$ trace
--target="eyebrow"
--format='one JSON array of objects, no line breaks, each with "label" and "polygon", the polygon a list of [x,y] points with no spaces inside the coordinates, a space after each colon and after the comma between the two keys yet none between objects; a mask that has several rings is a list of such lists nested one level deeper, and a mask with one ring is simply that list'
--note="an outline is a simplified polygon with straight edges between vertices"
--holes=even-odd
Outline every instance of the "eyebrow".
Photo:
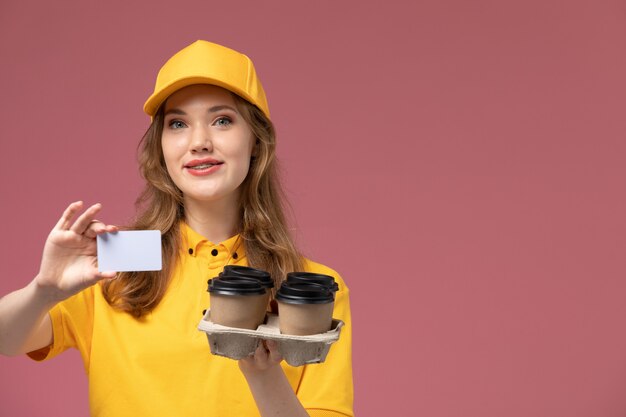
[{"label": "eyebrow", "polygon": [[[231,106],[227,105],[215,105],[217,106],[210,107],[207,111],[212,113],[227,109],[232,111],[236,113],[238,113],[236,109]],[[164,116],[166,116],[170,114],[182,115],[186,115],[186,114],[183,110],[176,108],[172,108],[174,109],[170,109],[165,112]]]}]

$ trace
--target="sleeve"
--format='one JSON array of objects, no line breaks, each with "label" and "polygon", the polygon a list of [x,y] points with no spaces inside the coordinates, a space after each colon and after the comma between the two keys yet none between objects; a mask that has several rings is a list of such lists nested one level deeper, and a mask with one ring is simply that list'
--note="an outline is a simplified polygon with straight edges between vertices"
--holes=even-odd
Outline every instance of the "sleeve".
[{"label": "sleeve", "polygon": [[94,287],[90,287],[77,294],[61,302],[52,308],[48,313],[51,319],[53,334],[53,341],[50,346],[27,353],[30,358],[37,361],[41,361],[50,359],[61,353],[69,348],[75,348],[79,350],[84,361],[86,368],[88,367],[88,355],[90,351],[93,325],[93,317]]},{"label": "sleeve", "polygon": [[352,358],[352,328],[349,297],[349,290],[339,275],[334,271],[320,265],[312,264],[321,268],[312,268],[312,271],[334,276],[340,288],[335,295],[335,302],[333,317],[344,322],[344,326],[341,331],[339,340],[332,345],[324,362],[320,364],[305,365],[301,380],[296,392],[303,406],[312,417],[353,417],[353,397]]}]

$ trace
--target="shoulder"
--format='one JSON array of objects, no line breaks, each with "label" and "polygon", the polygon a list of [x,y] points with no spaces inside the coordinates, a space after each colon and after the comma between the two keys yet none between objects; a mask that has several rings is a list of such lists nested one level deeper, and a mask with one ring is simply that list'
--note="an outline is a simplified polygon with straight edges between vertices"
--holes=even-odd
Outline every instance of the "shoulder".
[{"label": "shoulder", "polygon": [[306,272],[310,272],[333,276],[339,287],[339,290],[343,292],[349,290],[345,282],[338,272],[331,268],[325,265],[318,263],[307,258],[303,258],[303,265]]}]

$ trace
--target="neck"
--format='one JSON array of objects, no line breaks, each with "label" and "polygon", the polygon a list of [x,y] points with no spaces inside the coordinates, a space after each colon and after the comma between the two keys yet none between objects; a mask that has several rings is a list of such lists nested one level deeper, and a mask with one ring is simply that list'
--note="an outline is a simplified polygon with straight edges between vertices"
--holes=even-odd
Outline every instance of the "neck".
[{"label": "neck", "polygon": [[204,202],[185,198],[185,216],[187,224],[195,231],[208,239],[213,243],[219,243],[224,241],[236,234],[239,217],[237,200],[231,201],[228,199],[224,199],[216,201]]}]

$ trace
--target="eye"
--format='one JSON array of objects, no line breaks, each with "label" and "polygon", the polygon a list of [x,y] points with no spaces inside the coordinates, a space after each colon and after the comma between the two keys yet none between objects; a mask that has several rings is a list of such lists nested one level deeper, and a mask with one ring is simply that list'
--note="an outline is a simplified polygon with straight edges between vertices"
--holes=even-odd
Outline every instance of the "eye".
[{"label": "eye", "polygon": [[221,127],[226,127],[232,124],[232,120],[228,117],[224,116],[220,117],[214,122],[215,127],[216,126]]},{"label": "eye", "polygon": [[186,126],[182,121],[178,120],[173,120],[168,123],[168,126],[173,129],[178,129],[183,128]]}]

